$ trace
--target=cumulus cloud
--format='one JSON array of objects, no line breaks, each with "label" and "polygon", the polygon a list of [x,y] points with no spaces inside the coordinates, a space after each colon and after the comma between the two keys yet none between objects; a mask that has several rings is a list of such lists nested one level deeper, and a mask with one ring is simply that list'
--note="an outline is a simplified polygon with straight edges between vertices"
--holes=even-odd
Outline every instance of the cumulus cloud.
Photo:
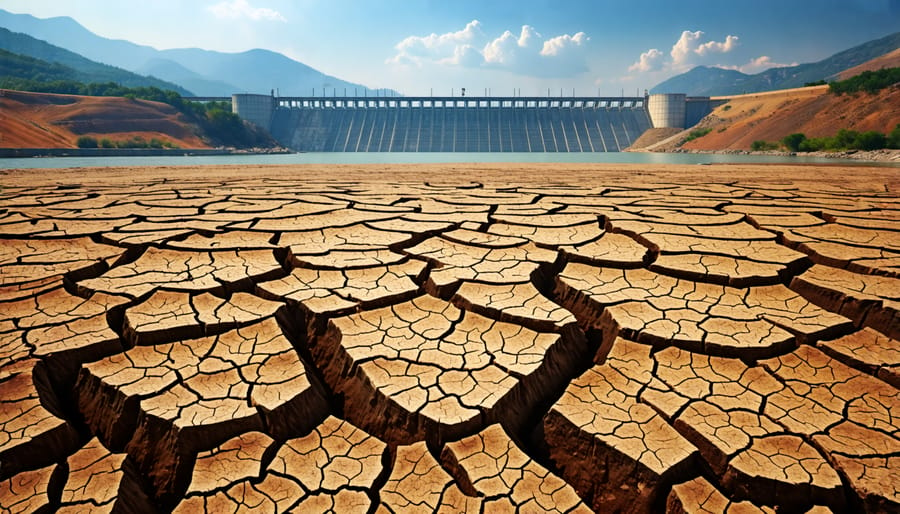
[{"label": "cumulus cloud", "polygon": [[638,61],[631,65],[628,69],[629,72],[637,71],[644,72],[656,71],[662,68],[664,55],[660,50],[653,48],[641,54]]},{"label": "cumulus cloud", "polygon": [[590,38],[582,31],[573,35],[565,34],[546,39],[532,26],[524,25],[517,35],[507,29],[498,37],[492,39],[485,34],[478,20],[472,20],[463,30],[425,36],[409,36],[396,45],[397,54],[385,62],[393,64],[422,66],[427,63],[500,69],[524,75],[550,77],[560,77],[571,76],[587,70],[585,59],[586,45]]},{"label": "cumulus cloud", "polygon": [[424,61],[431,61],[453,63],[458,59],[462,59],[471,52],[468,47],[474,48],[473,43],[484,38],[479,20],[472,20],[464,29],[439,35],[434,33],[427,36],[409,36],[396,45],[397,55],[387,61],[388,63],[409,64],[421,65]]},{"label": "cumulus cloud", "polygon": [[775,62],[768,56],[764,55],[751,60],[746,64],[738,66],[723,66],[723,67],[743,72],[743,73],[752,74],[758,73],[768,69],[775,68],[793,66],[797,65],[797,63],[785,64]]},{"label": "cumulus cloud", "polygon": [[[740,40],[737,35],[727,35],[723,41],[717,41],[708,39],[703,31],[693,31],[685,30],[672,46],[668,55],[656,48],[652,48],[640,54],[639,58],[627,68],[629,73],[650,73],[663,71],[680,73],[698,65],[708,65],[734,69],[751,69],[764,66],[769,62],[767,57],[752,61],[743,66],[735,64],[733,51],[738,48]],[[629,76],[621,79],[630,79],[635,77]],[[772,62],[768,67],[776,65]]]},{"label": "cumulus cloud", "polygon": [[226,0],[208,7],[208,10],[216,17],[222,19],[248,19],[254,21],[287,21],[278,11],[268,8],[251,6],[247,0]]},{"label": "cumulus cloud", "polygon": [[695,51],[696,54],[702,56],[714,53],[726,53],[731,51],[737,46],[739,38],[729,34],[724,42],[710,41],[699,45]]},{"label": "cumulus cloud", "polygon": [[579,32],[572,36],[566,34],[554,37],[544,42],[540,55],[545,56],[558,56],[584,45],[589,39],[584,32]]},{"label": "cumulus cloud", "polygon": [[702,42],[704,34],[702,31],[686,31],[682,32],[681,36],[673,46],[670,53],[672,60],[672,66],[675,68],[685,68],[690,66],[704,63],[706,60],[701,58],[730,52],[737,47],[739,38],[736,36],[728,35],[724,42],[708,41]]}]

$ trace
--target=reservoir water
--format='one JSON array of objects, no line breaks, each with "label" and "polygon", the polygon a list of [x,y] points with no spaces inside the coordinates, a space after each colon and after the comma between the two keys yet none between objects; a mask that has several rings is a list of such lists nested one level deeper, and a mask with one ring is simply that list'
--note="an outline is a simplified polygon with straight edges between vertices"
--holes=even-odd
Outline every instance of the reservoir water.
[{"label": "reservoir water", "polygon": [[0,169],[99,167],[107,166],[118,167],[218,165],[244,165],[339,164],[471,163],[624,163],[647,164],[705,164],[724,163],[747,164],[796,164],[800,163],[885,166],[898,167],[898,163],[881,163],[865,161],[816,157],[764,155],[618,152],[590,153],[443,153],[436,152],[410,153],[326,153],[260,154],[204,156],[177,155],[169,156],[71,157],[0,158]]}]

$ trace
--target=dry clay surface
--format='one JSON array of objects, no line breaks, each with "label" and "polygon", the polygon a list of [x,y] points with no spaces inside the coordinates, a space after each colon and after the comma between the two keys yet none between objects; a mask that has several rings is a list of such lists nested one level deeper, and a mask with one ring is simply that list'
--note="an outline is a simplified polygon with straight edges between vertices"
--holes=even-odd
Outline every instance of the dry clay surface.
[{"label": "dry clay surface", "polygon": [[900,512],[900,209],[893,170],[771,169],[699,170],[584,169],[486,170],[474,167],[418,175],[411,169],[178,169],[4,173],[0,201],[0,511],[131,512]]}]

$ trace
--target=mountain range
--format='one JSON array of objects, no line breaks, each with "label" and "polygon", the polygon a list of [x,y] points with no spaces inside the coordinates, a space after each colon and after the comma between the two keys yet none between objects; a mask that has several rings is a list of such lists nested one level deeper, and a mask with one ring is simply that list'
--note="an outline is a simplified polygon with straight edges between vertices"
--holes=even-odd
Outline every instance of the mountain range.
[{"label": "mountain range", "polygon": [[[149,75],[176,84],[198,96],[229,96],[234,93],[245,92],[266,94],[276,89],[281,96],[308,96],[314,91],[319,95],[324,87],[329,93],[333,90],[355,90],[360,94],[367,92],[374,94],[374,90],[326,74],[276,52],[258,49],[237,53],[227,53],[193,48],[161,50],[123,40],[108,39],[94,34],[69,17],[39,18],[25,14],[16,14],[0,9],[0,26],[12,31],[26,34],[94,61],[144,75]],[[25,52],[15,52],[40,59],[47,60],[43,57]]]},{"label": "mountain range", "polygon": [[21,78],[40,77],[41,81],[69,80],[80,82],[115,82],[127,87],[152,86],[175,91],[182,95],[188,96],[193,95],[190,91],[174,83],[158,79],[152,76],[144,76],[113,66],[96,62],[75,53],[27,35],[10,31],[0,26],[0,48],[3,52],[0,56],[0,77],[5,76]]},{"label": "mountain range", "polygon": [[801,87],[808,83],[836,79],[838,74],[848,69],[884,55],[900,47],[900,31],[882,38],[865,43],[833,55],[816,63],[806,63],[793,66],[772,68],[756,74],[746,74],[739,71],[714,67],[698,66],[685,73],[673,77],[655,86],[650,92],[654,94],[661,93],[685,93],[691,96],[722,96]]}]

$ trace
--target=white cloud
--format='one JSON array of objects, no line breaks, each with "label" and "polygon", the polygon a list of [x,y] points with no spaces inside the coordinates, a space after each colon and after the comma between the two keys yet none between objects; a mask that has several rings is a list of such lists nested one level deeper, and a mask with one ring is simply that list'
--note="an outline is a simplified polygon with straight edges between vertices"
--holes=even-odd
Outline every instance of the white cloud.
[{"label": "white cloud", "polygon": [[583,31],[573,35],[565,34],[546,39],[532,26],[524,25],[517,35],[507,30],[493,40],[485,35],[478,20],[473,20],[463,30],[426,36],[409,36],[396,45],[397,54],[385,62],[392,64],[423,66],[425,62],[466,67],[484,67],[503,70],[527,76],[556,77],[572,76],[586,70],[585,55],[586,45],[590,38]]},{"label": "white cloud", "polygon": [[473,47],[473,43],[484,38],[479,20],[474,20],[467,24],[464,29],[439,35],[434,33],[427,36],[409,36],[396,45],[397,55],[387,61],[389,63],[421,65],[424,61],[430,61],[451,63],[456,59],[469,54],[467,47]]},{"label": "white cloud", "polygon": [[746,64],[738,66],[722,66],[723,68],[732,69],[748,74],[754,74],[773,68],[793,66],[798,64],[795,62],[791,64],[783,64],[772,61],[770,57],[765,55],[754,59],[752,59]]},{"label": "white cloud", "polygon": [[687,31],[682,32],[681,36],[673,46],[670,53],[672,59],[671,66],[677,69],[682,69],[705,63],[715,54],[729,53],[737,47],[739,38],[729,34],[723,42],[710,41],[702,42],[704,31]]},{"label": "white cloud", "polygon": [[660,72],[675,73],[680,73],[699,65],[706,65],[739,70],[743,68],[749,69],[767,65],[768,56],[761,60],[755,60],[743,66],[737,65],[734,60],[734,52],[739,46],[740,38],[735,35],[727,35],[723,41],[708,40],[703,31],[694,31],[684,30],[667,55],[655,47],[640,54],[639,58],[628,67],[629,76],[619,78],[623,80],[636,78],[634,74],[648,73],[655,74],[651,80],[659,79]]},{"label": "white cloud", "polygon": [[664,55],[660,50],[653,48],[641,54],[639,60],[633,64],[628,69],[629,72],[637,71],[642,72],[656,71],[662,68]]},{"label": "white cloud", "polygon": [[512,66],[516,65],[517,50],[521,46],[527,46],[530,40],[534,38],[532,27],[526,25],[522,27],[522,31],[520,37],[516,38],[509,30],[505,31],[501,36],[491,41],[485,45],[482,54],[486,63],[501,66]]},{"label": "white cloud", "polygon": [[572,36],[566,34],[552,38],[544,42],[540,55],[545,56],[556,56],[561,55],[574,49],[583,46],[589,39],[584,32],[579,32]]},{"label": "white cloud", "polygon": [[215,17],[222,19],[248,19],[254,21],[287,21],[278,11],[268,8],[251,6],[247,0],[226,0],[214,5],[209,6],[208,9]]},{"label": "white cloud", "polygon": [[696,54],[702,56],[714,53],[726,53],[731,51],[737,46],[739,38],[729,34],[724,42],[720,42],[710,41],[700,45],[695,51]]},{"label": "white cloud", "polygon": [[484,62],[484,57],[473,45],[466,44],[456,46],[452,57],[446,59],[442,59],[440,62],[444,64],[457,65],[465,67],[476,67],[480,65]]}]

